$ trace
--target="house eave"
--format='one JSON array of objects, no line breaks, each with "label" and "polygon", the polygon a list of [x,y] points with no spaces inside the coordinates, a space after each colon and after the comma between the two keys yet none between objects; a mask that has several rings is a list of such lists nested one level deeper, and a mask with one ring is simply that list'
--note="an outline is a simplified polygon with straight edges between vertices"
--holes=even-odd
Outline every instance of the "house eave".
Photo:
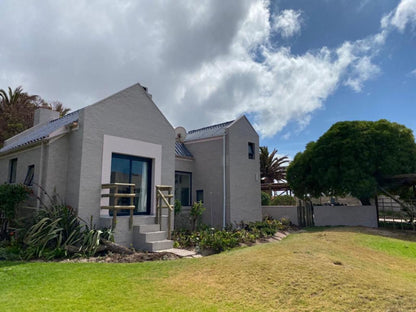
[{"label": "house eave", "polygon": [[191,140],[187,140],[183,143],[188,144],[204,142],[213,141],[222,139],[225,134],[224,134],[217,136],[208,138],[198,139]]}]

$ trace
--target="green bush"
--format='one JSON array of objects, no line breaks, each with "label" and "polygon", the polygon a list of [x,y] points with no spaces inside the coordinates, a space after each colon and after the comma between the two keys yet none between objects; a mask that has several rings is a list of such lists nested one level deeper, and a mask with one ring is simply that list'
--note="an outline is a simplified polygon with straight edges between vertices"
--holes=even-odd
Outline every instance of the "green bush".
[{"label": "green bush", "polygon": [[270,205],[271,200],[271,196],[267,193],[262,191],[261,194],[261,202],[262,206],[265,206]]},{"label": "green bush", "polygon": [[44,205],[34,217],[32,224],[28,229],[20,229],[20,233],[23,238],[20,244],[22,250],[21,257],[27,260],[37,258],[52,259],[67,256],[90,256],[95,254],[100,244],[101,238],[110,239],[112,234],[110,230],[98,230],[88,225],[77,217],[76,213],[72,208],[57,200],[55,196],[49,199],[50,203],[48,205]]},{"label": "green bush", "polygon": [[176,199],[174,202],[174,214],[177,215],[181,212],[182,208],[182,205],[180,201]]},{"label": "green bush", "polygon": [[0,223],[0,240],[5,239],[9,239],[9,226],[12,225],[16,226],[16,209],[18,205],[26,199],[31,192],[29,188],[22,184],[2,184],[0,187],[0,217],[1,222]]},{"label": "green bush", "polygon": [[283,205],[292,205],[290,206],[296,205],[296,198],[289,195],[282,195],[274,197],[271,201],[271,205],[276,205],[274,206]]},{"label": "green bush", "polygon": [[213,228],[206,228],[199,231],[194,231],[192,232],[184,230],[176,231],[173,234],[173,238],[175,242],[175,247],[186,248],[193,248],[201,250],[211,250],[215,252],[221,252],[239,246],[240,243],[251,243],[257,241],[255,240],[273,236],[278,230],[286,230],[290,227],[290,223],[286,220],[282,221],[270,219],[265,219],[264,221],[260,222],[241,223],[234,226],[228,226],[227,229],[221,230]]},{"label": "green bush", "polygon": [[195,231],[200,225],[201,221],[201,217],[204,211],[205,211],[205,207],[204,207],[202,202],[200,201],[198,202],[194,202],[191,208],[190,213],[191,220],[192,224],[192,229]]}]

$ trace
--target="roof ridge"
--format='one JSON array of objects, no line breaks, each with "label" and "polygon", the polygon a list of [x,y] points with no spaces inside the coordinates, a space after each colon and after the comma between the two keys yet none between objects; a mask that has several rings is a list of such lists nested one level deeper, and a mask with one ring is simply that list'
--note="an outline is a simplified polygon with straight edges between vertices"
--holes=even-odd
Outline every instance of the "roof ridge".
[{"label": "roof ridge", "polygon": [[55,119],[49,121],[48,123],[53,123],[59,120],[67,118],[76,113],[79,113],[83,108],[76,110],[66,114]]},{"label": "roof ridge", "polygon": [[188,134],[194,133],[196,132],[205,130],[210,129],[221,128],[226,126],[235,121],[233,120],[231,121],[229,121],[218,124],[216,124],[209,126],[201,128],[188,131]]}]

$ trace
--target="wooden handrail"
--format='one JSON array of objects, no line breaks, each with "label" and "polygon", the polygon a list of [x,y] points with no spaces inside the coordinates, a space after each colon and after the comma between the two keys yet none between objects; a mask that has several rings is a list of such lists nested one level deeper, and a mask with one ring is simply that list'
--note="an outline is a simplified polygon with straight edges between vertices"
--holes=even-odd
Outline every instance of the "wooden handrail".
[{"label": "wooden handrail", "polygon": [[[173,210],[174,211],[173,205],[171,204],[171,200],[173,197],[172,190],[172,186],[160,185],[156,185],[156,221],[157,224],[160,224],[160,230],[162,230],[162,209],[164,208],[168,208],[168,223],[167,225],[168,239],[171,239],[172,216],[172,214]],[[163,193],[167,191],[167,194]],[[164,203],[165,205],[161,204]]]},{"label": "wooden handrail", "polygon": [[[136,195],[134,191],[135,184],[129,183],[109,183],[107,184],[102,184],[102,189],[114,189],[114,193],[101,194],[102,198],[108,197],[109,199],[114,198],[114,205],[102,206],[101,205],[101,209],[113,210],[112,229],[114,230],[116,226],[117,220],[117,214],[118,210],[126,209],[130,210],[129,225],[129,229],[131,229],[133,224],[133,214],[135,207],[134,203],[134,199]],[[119,198],[129,198],[129,205],[118,205]],[[119,187],[129,187],[129,193],[119,193],[118,190]]]},{"label": "wooden handrail", "polygon": [[110,188],[114,188],[120,186],[133,186],[134,188],[135,184],[129,183],[109,183],[107,184],[102,184],[102,189]]}]

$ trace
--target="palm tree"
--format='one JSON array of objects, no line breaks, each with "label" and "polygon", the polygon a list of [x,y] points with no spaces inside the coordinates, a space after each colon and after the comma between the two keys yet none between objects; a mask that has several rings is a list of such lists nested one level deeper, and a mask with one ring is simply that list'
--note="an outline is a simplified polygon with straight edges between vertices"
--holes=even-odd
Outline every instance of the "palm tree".
[{"label": "palm tree", "polygon": [[61,117],[67,114],[71,109],[64,107],[62,103],[57,101],[51,102],[50,104],[37,95],[29,95],[19,86],[13,90],[8,86],[8,90],[0,89],[0,148],[5,140],[33,126],[33,122],[34,112],[36,108],[41,107],[51,109],[59,112]]},{"label": "palm tree", "polygon": [[32,126],[33,124],[33,114],[36,107],[37,95],[28,95],[20,86],[13,90],[9,87],[7,91],[0,88],[0,147],[6,139]]},{"label": "palm tree", "polygon": [[64,107],[62,103],[58,101],[54,101],[49,103],[42,99],[41,99],[38,104],[38,108],[39,107],[55,111],[59,112],[60,117],[63,117],[72,109]]},{"label": "palm tree", "polygon": [[286,180],[286,166],[283,165],[289,162],[289,161],[287,156],[277,157],[277,151],[275,148],[269,155],[268,147],[264,146],[260,148],[260,163],[261,183],[272,183],[276,180],[277,181]]},{"label": "palm tree", "polygon": [[56,102],[52,102],[52,106],[53,110],[54,110],[60,113],[60,117],[62,117],[66,115],[72,109],[65,107],[64,107],[62,103],[58,101],[54,101]]}]

